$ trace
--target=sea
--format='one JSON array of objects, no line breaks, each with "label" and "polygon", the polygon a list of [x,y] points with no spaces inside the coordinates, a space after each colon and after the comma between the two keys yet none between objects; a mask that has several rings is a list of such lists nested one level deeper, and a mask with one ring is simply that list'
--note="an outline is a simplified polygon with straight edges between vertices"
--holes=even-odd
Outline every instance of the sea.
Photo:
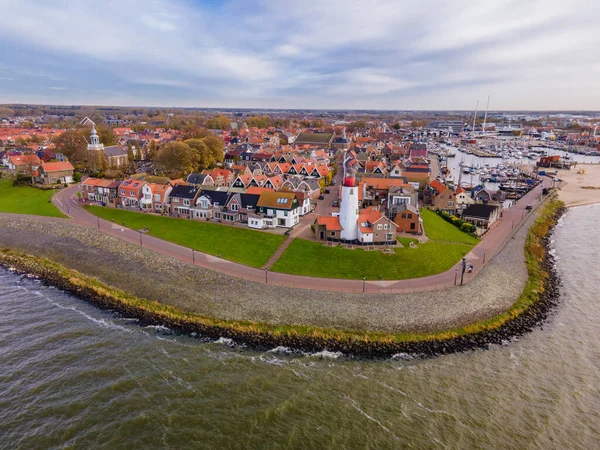
[{"label": "sea", "polygon": [[543,326],[520,338],[481,350],[427,359],[414,359],[405,354],[381,361],[361,360],[326,351],[304,355],[283,347],[260,352],[238,346],[228,340],[206,341],[199,336],[177,335],[167,328],[142,326],[133,318],[117,316],[33,279],[0,269],[0,449],[106,448],[111,449],[457,449],[600,449],[600,297],[596,289],[600,284],[600,204],[571,209],[560,221],[551,240],[562,280],[560,305]]}]

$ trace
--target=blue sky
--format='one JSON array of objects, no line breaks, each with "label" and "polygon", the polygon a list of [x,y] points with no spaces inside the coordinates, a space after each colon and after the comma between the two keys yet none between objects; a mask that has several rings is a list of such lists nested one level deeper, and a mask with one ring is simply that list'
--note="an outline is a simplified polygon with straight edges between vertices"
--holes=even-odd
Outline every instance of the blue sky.
[{"label": "blue sky", "polygon": [[559,1],[553,0],[364,1],[344,0],[261,1],[111,0],[0,0],[0,102],[169,106],[316,108],[430,109],[473,109],[478,98],[482,105],[491,93],[491,109],[600,109],[600,55],[600,2],[588,0]]}]

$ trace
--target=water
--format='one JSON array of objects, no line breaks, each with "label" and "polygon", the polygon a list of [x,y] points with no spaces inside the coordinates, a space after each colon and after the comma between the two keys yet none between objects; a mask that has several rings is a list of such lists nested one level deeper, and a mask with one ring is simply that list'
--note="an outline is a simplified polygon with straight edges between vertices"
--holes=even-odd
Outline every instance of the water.
[{"label": "water", "polygon": [[135,320],[121,318],[32,280],[0,270],[0,448],[241,448],[336,448],[532,448],[598,449],[600,440],[600,332],[600,308],[596,288],[600,283],[600,232],[596,225],[600,219],[600,206],[574,208],[562,219],[554,237],[560,272],[564,281],[561,307],[548,324],[517,341],[491,349],[424,360],[397,359],[385,361],[355,361],[336,354],[296,355],[283,348],[261,353],[229,346],[232,342],[207,343],[193,337],[172,335],[167,328],[138,326]]}]

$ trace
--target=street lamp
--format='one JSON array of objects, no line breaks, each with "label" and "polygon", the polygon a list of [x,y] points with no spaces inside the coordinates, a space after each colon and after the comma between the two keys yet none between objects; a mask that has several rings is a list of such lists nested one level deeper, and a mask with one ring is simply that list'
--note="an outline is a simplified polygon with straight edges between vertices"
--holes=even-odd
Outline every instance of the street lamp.
[{"label": "street lamp", "polygon": [[192,256],[193,264],[195,264],[195,252],[193,248],[192,250]]},{"label": "street lamp", "polygon": [[268,284],[268,269],[265,269],[265,284]]},{"label": "street lamp", "polygon": [[100,220],[101,219],[97,218],[97,227],[99,231],[100,229]]},{"label": "street lamp", "polygon": [[139,231],[140,245],[143,246],[142,237],[142,233],[143,232]]},{"label": "street lamp", "polygon": [[364,276],[363,279],[363,293],[365,293],[366,285],[366,276]]},{"label": "street lamp", "polygon": [[462,269],[461,276],[460,285],[463,286],[464,274],[466,270],[466,259],[464,256],[462,259]]}]

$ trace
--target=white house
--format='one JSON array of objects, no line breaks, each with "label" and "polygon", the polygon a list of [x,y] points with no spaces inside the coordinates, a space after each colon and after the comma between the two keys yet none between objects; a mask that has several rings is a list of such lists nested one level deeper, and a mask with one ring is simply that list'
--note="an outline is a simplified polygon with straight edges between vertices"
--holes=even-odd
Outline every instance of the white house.
[{"label": "white house", "polygon": [[266,228],[283,227],[290,228],[297,224],[299,220],[301,205],[295,194],[290,192],[279,192],[264,191],[260,195],[255,212],[248,214],[248,226],[251,228]]}]

